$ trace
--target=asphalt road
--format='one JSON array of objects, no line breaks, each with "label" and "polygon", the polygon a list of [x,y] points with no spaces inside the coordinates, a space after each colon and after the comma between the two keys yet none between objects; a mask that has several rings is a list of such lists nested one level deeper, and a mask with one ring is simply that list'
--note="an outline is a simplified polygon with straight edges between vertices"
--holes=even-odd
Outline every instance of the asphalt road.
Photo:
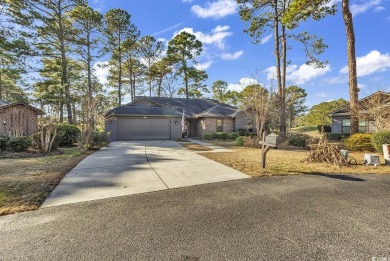
[{"label": "asphalt road", "polygon": [[239,180],[106,199],[47,208],[36,211],[0,217],[0,260],[390,260],[390,175],[364,175],[348,176],[303,175]]}]

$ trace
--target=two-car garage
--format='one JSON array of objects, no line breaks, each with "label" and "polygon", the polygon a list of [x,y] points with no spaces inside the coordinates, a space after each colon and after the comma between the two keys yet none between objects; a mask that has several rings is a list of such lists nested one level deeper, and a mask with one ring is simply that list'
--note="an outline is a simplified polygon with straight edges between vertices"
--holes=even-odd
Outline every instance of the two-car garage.
[{"label": "two-car garage", "polygon": [[105,129],[108,134],[109,132],[109,139],[111,142],[116,141],[147,140],[176,140],[182,137],[181,117],[182,115],[178,112],[169,108],[160,105],[147,98],[142,98],[132,103],[115,108],[105,113]]},{"label": "two-car garage", "polygon": [[117,123],[118,127],[117,135],[117,139],[121,141],[136,140],[166,140],[171,139],[171,118],[131,118],[125,117],[123,118],[118,118]]}]

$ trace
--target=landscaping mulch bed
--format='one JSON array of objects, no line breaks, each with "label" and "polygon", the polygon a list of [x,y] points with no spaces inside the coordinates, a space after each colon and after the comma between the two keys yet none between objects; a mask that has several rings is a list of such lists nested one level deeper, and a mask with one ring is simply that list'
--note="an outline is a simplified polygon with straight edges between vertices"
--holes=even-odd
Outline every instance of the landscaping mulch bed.
[{"label": "landscaping mulch bed", "polygon": [[211,151],[214,150],[208,147],[204,146],[203,146],[199,144],[186,142],[181,142],[180,144],[187,148],[188,149],[194,151]]}]

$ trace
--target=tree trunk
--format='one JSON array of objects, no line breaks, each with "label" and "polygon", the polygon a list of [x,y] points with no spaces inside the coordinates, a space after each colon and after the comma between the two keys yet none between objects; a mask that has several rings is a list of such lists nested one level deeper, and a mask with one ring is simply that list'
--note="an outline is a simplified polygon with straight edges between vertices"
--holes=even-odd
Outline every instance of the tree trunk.
[{"label": "tree trunk", "polygon": [[274,47],[276,62],[276,74],[278,89],[279,112],[279,126],[281,134],[283,135],[282,120],[284,120],[284,116],[283,111],[284,106],[283,93],[284,93],[282,80],[281,71],[281,56],[280,52],[279,27],[279,19],[278,4],[278,0],[274,0],[274,9],[275,13],[274,20],[274,36],[275,40],[274,43]]},{"label": "tree trunk", "polygon": [[72,114],[71,101],[71,97],[70,86],[68,78],[68,68],[67,63],[65,46],[64,39],[64,33],[62,21],[62,16],[61,3],[59,0],[58,5],[58,24],[59,28],[58,35],[60,44],[61,54],[61,63],[62,79],[61,84],[62,82],[65,93],[65,98],[67,110],[68,123],[73,124]]},{"label": "tree trunk", "polygon": [[64,104],[61,100],[59,107],[59,111],[60,123],[63,123],[63,114],[64,108]]},{"label": "tree trunk", "polygon": [[149,91],[149,96],[152,97],[152,83],[150,75],[151,73],[151,62],[149,57],[148,62],[148,77],[147,75],[148,79]]},{"label": "tree trunk", "polygon": [[359,110],[358,105],[358,97],[357,74],[356,64],[355,43],[355,37],[353,25],[353,20],[352,15],[349,9],[349,0],[342,0],[342,12],[346,31],[347,43],[348,64],[349,80],[350,105],[351,118],[350,129],[351,134],[359,132],[359,120],[356,114]]},{"label": "tree trunk", "polygon": [[87,113],[87,124],[89,131],[93,131],[93,130],[95,126],[95,120],[93,106],[94,106],[93,99],[93,94],[92,77],[92,71],[91,64],[92,60],[91,49],[90,37],[90,33],[88,31],[87,36],[87,71],[88,91],[88,95],[87,106],[88,104]]},{"label": "tree trunk", "polygon": [[1,58],[0,63],[0,99],[3,99],[3,90],[2,77],[3,65],[2,67],[3,61]]},{"label": "tree trunk", "polygon": [[286,85],[286,78],[287,58],[287,42],[285,32],[285,26],[282,26],[281,32],[282,42],[282,69],[281,84],[282,86],[280,92],[280,132],[283,137],[286,136],[286,99],[285,95]]},{"label": "tree trunk", "polygon": [[122,62],[121,45],[121,39],[119,34],[118,41],[118,48],[119,46],[118,53],[119,70],[118,87],[118,102],[119,106],[121,106],[121,102],[122,98],[121,95],[122,77]]},{"label": "tree trunk", "polygon": [[76,102],[73,102],[72,105],[73,121],[76,122],[77,118],[76,111]]},{"label": "tree trunk", "polygon": [[158,97],[161,97],[161,93],[163,78],[165,76],[162,76],[158,78],[158,94],[157,92]]},{"label": "tree trunk", "polygon": [[184,74],[184,79],[186,91],[186,98],[189,99],[189,88],[188,83],[187,68],[185,60],[184,52],[182,55],[182,62]]}]

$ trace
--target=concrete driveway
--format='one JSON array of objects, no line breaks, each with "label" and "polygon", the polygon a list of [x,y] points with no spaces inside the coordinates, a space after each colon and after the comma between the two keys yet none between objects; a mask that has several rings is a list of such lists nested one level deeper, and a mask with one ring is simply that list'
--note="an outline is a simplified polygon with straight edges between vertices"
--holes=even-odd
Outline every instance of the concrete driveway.
[{"label": "concrete driveway", "polygon": [[82,161],[68,173],[43,204],[42,208],[85,201],[142,193],[203,184],[247,178],[250,177],[238,171],[208,159],[188,150],[175,141],[165,140],[158,141],[114,142],[110,146],[90,155]]}]

